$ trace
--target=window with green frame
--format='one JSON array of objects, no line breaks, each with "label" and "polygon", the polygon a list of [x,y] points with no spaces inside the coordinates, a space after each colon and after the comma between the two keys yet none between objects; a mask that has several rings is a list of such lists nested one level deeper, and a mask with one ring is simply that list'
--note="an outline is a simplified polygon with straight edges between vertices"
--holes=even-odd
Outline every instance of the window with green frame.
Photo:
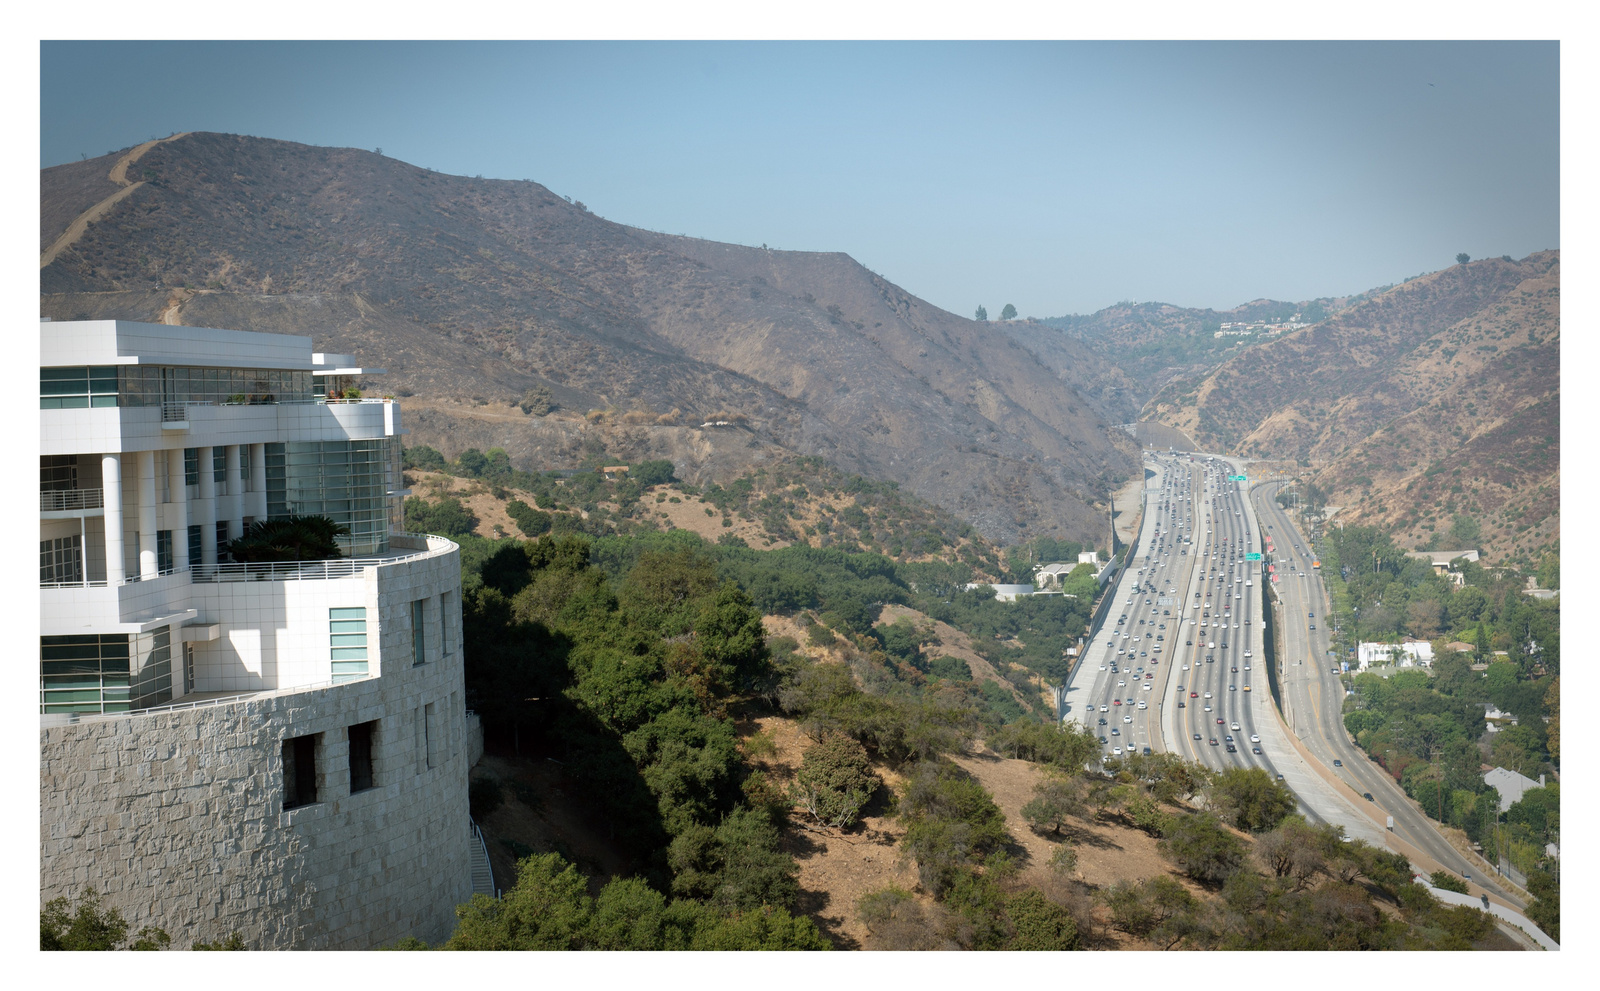
[{"label": "window with green frame", "polygon": [[118,403],[118,378],[116,366],[102,366],[88,367],[68,367],[40,368],[40,409],[56,409],[102,407],[116,407]]},{"label": "window with green frame", "polygon": [[364,678],[369,674],[368,661],[366,607],[337,607],[329,609],[332,680],[337,683]]}]

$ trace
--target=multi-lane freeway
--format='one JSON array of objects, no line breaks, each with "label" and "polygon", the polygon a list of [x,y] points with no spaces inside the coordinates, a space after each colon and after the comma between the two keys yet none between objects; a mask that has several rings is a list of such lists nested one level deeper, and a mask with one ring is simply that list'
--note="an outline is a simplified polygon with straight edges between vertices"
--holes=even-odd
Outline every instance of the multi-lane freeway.
[{"label": "multi-lane freeway", "polygon": [[1467,874],[1488,891],[1519,907],[1523,904],[1447,842],[1426,816],[1419,812],[1392,777],[1356,746],[1343,726],[1342,712],[1345,690],[1337,660],[1329,650],[1329,599],[1309,545],[1274,499],[1284,483],[1270,482],[1254,487],[1251,498],[1268,537],[1273,539],[1279,594],[1282,602],[1283,686],[1285,717],[1294,733],[1315,758],[1327,776],[1361,797],[1372,820],[1382,822],[1392,815],[1394,835],[1456,874]]},{"label": "multi-lane freeway", "polygon": [[[1520,909],[1521,904],[1457,852],[1403,794],[1393,779],[1358,750],[1342,726],[1343,685],[1328,652],[1327,595],[1306,542],[1273,499],[1281,482],[1256,486],[1247,500],[1243,467],[1214,455],[1146,454],[1143,526],[1101,628],[1094,631],[1064,692],[1064,715],[1090,728],[1100,740],[1106,761],[1128,753],[1171,751],[1213,768],[1260,767],[1295,791],[1301,812],[1314,822],[1335,822],[1352,835],[1418,855],[1482,884],[1490,894]],[[1276,590],[1279,661],[1284,712],[1281,718],[1272,703],[1265,666],[1263,608],[1269,587]]]}]

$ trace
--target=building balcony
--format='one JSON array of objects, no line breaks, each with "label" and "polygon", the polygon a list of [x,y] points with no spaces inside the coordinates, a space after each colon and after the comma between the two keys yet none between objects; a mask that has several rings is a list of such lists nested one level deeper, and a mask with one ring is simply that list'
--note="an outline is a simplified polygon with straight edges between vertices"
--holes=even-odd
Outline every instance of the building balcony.
[{"label": "building balcony", "polygon": [[39,493],[40,512],[48,518],[73,517],[80,515],[100,515],[104,507],[104,489],[94,488],[43,490]]},{"label": "building balcony", "polygon": [[390,536],[391,551],[386,554],[354,558],[340,558],[312,561],[241,563],[221,563],[214,565],[195,565],[190,568],[190,580],[195,583],[236,582],[271,582],[339,579],[357,576],[370,568],[389,566],[456,550],[457,544],[442,537],[397,533]]}]

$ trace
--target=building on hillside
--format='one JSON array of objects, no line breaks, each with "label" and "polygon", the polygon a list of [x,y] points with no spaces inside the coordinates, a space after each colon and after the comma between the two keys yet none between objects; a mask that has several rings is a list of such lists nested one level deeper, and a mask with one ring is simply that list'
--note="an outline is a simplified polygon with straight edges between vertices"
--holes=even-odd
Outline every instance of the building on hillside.
[{"label": "building on hillside", "polygon": [[[471,896],[473,857],[466,788],[471,721],[464,705],[459,548],[448,539],[401,533],[400,408],[389,400],[345,398],[354,377],[375,373],[346,356],[315,354],[307,337],[106,321],[45,323],[40,327],[40,899],[77,898],[90,887],[137,928],[160,925],[179,946],[238,933],[251,948],[373,948],[413,935],[432,942],[450,934],[454,907]],[[338,559],[246,564],[230,560],[229,545],[257,521],[322,515],[347,528]]]},{"label": "building on hillside", "polygon": [[1522,799],[1524,793],[1531,789],[1544,787],[1545,777],[1542,773],[1537,782],[1519,773],[1500,767],[1496,767],[1483,775],[1485,784],[1497,790],[1500,797],[1500,812],[1504,813],[1514,804]]},{"label": "building on hillside", "polygon": [[1420,667],[1431,667],[1434,655],[1431,642],[1409,639],[1399,644],[1372,642],[1362,642],[1358,644],[1357,653],[1358,670],[1364,671],[1373,665],[1383,665],[1394,664],[1401,668]]},{"label": "building on hillside", "polygon": [[987,585],[981,584],[966,584],[965,589],[969,591],[984,587],[989,587],[993,589],[995,599],[1006,602],[1012,602],[1021,597],[1029,596],[1034,594],[1034,586],[1030,584],[1002,584],[992,583]]},{"label": "building on hillside", "polygon": [[1097,551],[1090,550],[1080,552],[1076,563],[1083,564],[1097,565],[1099,560]]},{"label": "building on hillside", "polygon": [[1437,574],[1443,574],[1449,571],[1449,564],[1458,558],[1463,558],[1470,562],[1476,563],[1480,561],[1480,552],[1474,549],[1447,551],[1410,551],[1406,553],[1407,557],[1429,562]]},{"label": "building on hillside", "polygon": [[1077,566],[1076,564],[1058,563],[1052,563],[1039,567],[1035,572],[1035,580],[1034,585],[1036,590],[1043,591],[1051,590],[1060,591],[1064,580]]}]

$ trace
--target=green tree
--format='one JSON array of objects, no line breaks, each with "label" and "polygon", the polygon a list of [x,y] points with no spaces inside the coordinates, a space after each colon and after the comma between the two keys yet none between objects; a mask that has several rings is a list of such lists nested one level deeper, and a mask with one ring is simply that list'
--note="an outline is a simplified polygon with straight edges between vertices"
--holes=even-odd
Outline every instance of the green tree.
[{"label": "green tree", "polygon": [[586,893],[586,881],[576,868],[554,853],[527,857],[518,862],[516,884],[498,900],[476,893],[469,903],[457,907],[458,927],[442,948],[452,950],[560,950],[581,948],[581,939],[593,903]]},{"label": "green tree", "polygon": [[552,519],[550,514],[533,508],[518,499],[512,499],[505,504],[507,513],[525,535],[531,538],[536,537],[550,530]]},{"label": "green tree", "polygon": [[848,828],[859,821],[861,811],[877,789],[879,782],[871,770],[866,750],[858,741],[838,733],[830,733],[804,753],[794,786],[795,799],[816,820],[834,828]]},{"label": "green tree", "polygon": [[1257,832],[1273,828],[1295,809],[1295,800],[1292,792],[1272,778],[1262,768],[1227,768],[1214,776],[1211,786],[1211,798],[1225,819],[1237,828],[1251,832]]},{"label": "green tree", "polygon": [[1178,817],[1159,844],[1163,854],[1173,860],[1186,875],[1205,884],[1220,884],[1243,869],[1245,853],[1243,843],[1231,833],[1213,816],[1206,814],[1191,814]]},{"label": "green tree", "polygon": [[745,807],[736,808],[714,829],[696,824],[685,829],[672,841],[667,857],[673,872],[672,893],[698,899],[722,913],[744,912],[766,905],[794,908],[799,895],[798,868],[793,859],[781,851],[781,835],[764,814]]},{"label": "green tree", "polygon": [[630,472],[630,478],[640,486],[645,487],[661,484],[666,484],[674,481],[674,465],[670,460],[660,459],[641,462],[632,466]]},{"label": "green tree", "polygon": [[456,461],[457,473],[467,477],[480,477],[488,463],[487,457],[479,450],[475,448],[469,448],[461,452]]},{"label": "green tree", "polygon": [[1076,778],[1058,774],[1050,774],[1035,785],[1034,796],[1021,810],[1024,818],[1035,831],[1057,836],[1069,817],[1082,816],[1084,809],[1081,782]]},{"label": "green tree", "polygon": [[980,304],[976,309],[974,319],[978,321],[987,321],[988,318],[986,308]]},{"label": "green tree", "polygon": [[1456,263],[1463,265],[1467,264],[1470,260],[1470,256],[1466,253],[1458,253],[1455,257]]},{"label": "green tree", "polygon": [[1470,892],[1467,883],[1450,872],[1438,869],[1430,874],[1430,882],[1433,887],[1457,893],[1466,894]]},{"label": "green tree", "polygon": [[541,417],[547,415],[554,407],[552,394],[549,388],[541,385],[525,391],[520,401],[519,405],[524,413]]},{"label": "green tree", "polygon": [[86,888],[75,909],[68,897],[58,897],[47,902],[40,914],[40,951],[60,951],[159,950],[171,945],[171,937],[158,927],[143,927],[129,942],[128,935],[129,925],[116,908],[103,908],[98,892]]},{"label": "green tree", "polygon": [[1010,303],[1006,303],[1003,308],[1000,317],[1001,320],[1008,321],[1017,317],[1017,309]]},{"label": "green tree", "polygon": [[471,534],[476,528],[479,521],[456,497],[446,496],[433,503],[417,496],[405,499],[405,526],[408,531],[416,533],[430,533],[450,538]]},{"label": "green tree", "polygon": [[1019,951],[1057,951],[1080,949],[1080,938],[1076,922],[1066,909],[1048,900],[1037,890],[1029,889],[1013,895],[1007,900],[1005,908],[1012,931],[1004,949]]},{"label": "green tree", "polygon": [[402,464],[404,469],[414,469],[426,471],[446,471],[448,466],[441,454],[434,448],[424,445],[405,448],[402,455]]}]

